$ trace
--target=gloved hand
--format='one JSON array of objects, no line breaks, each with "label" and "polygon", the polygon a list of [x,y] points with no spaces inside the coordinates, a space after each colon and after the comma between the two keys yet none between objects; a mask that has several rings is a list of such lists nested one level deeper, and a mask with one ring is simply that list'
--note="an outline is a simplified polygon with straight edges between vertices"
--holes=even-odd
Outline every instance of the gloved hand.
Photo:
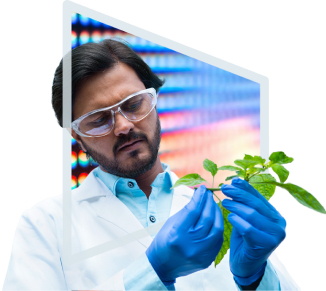
[{"label": "gloved hand", "polygon": [[267,259],[270,255],[285,238],[285,231],[286,221],[272,205],[255,189],[247,182],[238,178],[234,178],[231,185],[224,185],[220,188],[224,194],[232,199],[224,199],[222,205],[232,212],[228,218],[233,227],[231,238],[230,255],[230,269],[234,276],[236,282],[240,285],[247,286],[258,280],[264,273],[266,265]]},{"label": "gloved hand", "polygon": [[177,277],[184,276],[206,268],[212,263],[220,249],[223,241],[223,218],[220,210],[213,198],[212,192],[208,191],[205,186],[200,186],[195,192],[190,202],[182,209],[174,215],[169,218],[157,234],[146,252],[149,261],[159,277],[166,286],[174,283]]}]

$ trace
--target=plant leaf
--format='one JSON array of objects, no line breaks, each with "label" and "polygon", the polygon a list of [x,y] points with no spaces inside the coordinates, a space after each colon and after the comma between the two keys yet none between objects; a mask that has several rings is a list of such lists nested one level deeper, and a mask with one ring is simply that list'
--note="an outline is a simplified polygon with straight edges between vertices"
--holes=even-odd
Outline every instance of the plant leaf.
[{"label": "plant leaf", "polygon": [[286,154],[284,152],[280,151],[276,152],[274,152],[270,155],[269,159],[274,163],[283,164],[291,163],[293,160],[293,158],[286,156]]},{"label": "plant leaf", "polygon": [[206,180],[202,178],[199,174],[193,173],[195,174],[189,174],[184,176],[176,181],[174,185],[173,185],[171,189],[181,185],[191,186],[195,186],[200,184],[204,182],[206,182]]},{"label": "plant leaf", "polygon": [[245,154],[244,160],[251,160],[257,162],[257,164],[263,165],[266,161],[265,159],[264,159],[260,156],[253,156]]},{"label": "plant leaf", "polygon": [[214,261],[216,267],[222,260],[229,249],[230,247],[230,241],[232,230],[232,224],[228,221],[227,217],[231,213],[220,204],[222,203],[218,203],[219,206],[222,212],[224,223],[223,242],[222,246]]},{"label": "plant leaf", "polygon": [[242,170],[236,171],[237,176],[241,178],[245,178],[245,171],[241,169]]},{"label": "plant leaf", "polygon": [[284,183],[287,179],[289,175],[289,171],[283,166],[279,164],[273,164],[271,168],[272,168],[273,171],[277,174],[279,178],[281,183]]},{"label": "plant leaf", "polygon": [[258,164],[259,164],[259,162],[254,160],[248,159],[237,159],[239,160],[235,160],[234,163],[245,170],[248,168],[252,167]]},{"label": "plant leaf", "polygon": [[264,168],[258,167],[252,167],[248,169],[247,172],[249,175],[252,174],[257,173],[257,174],[265,170]]},{"label": "plant leaf", "polygon": [[266,182],[272,184],[273,184],[282,188],[288,191],[297,201],[303,205],[316,211],[321,213],[326,214],[326,210],[324,208],[320,203],[314,196],[304,189],[294,184],[288,183],[283,184],[283,183],[274,182],[270,181],[271,182]]},{"label": "plant leaf", "polygon": [[224,170],[235,171],[242,170],[241,168],[233,166],[228,165],[226,166],[222,166],[217,169],[220,170]]},{"label": "plant leaf", "polygon": [[205,159],[203,163],[203,166],[205,170],[209,171],[212,174],[213,178],[216,174],[218,170],[218,168],[216,164],[210,160],[209,159]]},{"label": "plant leaf", "polygon": [[268,183],[266,182],[276,182],[275,178],[270,174],[259,174],[254,176],[249,179],[249,183],[268,200],[272,197],[275,191],[276,186],[274,184]]}]

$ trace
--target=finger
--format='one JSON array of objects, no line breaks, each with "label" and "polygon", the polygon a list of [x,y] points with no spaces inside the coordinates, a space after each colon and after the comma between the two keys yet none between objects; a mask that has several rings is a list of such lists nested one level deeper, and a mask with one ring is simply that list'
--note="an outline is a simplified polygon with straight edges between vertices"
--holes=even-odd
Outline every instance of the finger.
[{"label": "finger", "polygon": [[276,235],[285,228],[286,224],[284,219],[278,216],[271,219],[261,214],[256,210],[248,206],[238,202],[229,200],[230,199],[225,199],[222,203],[223,206],[230,211],[236,214],[242,218],[256,228],[272,235]]},{"label": "finger", "polygon": [[251,207],[257,210],[259,213],[272,219],[276,217],[281,216],[280,215],[276,209],[266,200],[267,203],[263,202],[262,200],[257,198],[257,197],[252,195],[248,192],[242,189],[240,189],[232,185],[223,185],[221,188],[222,192],[227,196],[231,198],[235,201],[242,203]]},{"label": "finger", "polygon": [[277,247],[280,243],[285,237],[285,232],[282,233],[282,236],[278,236],[270,235],[264,232],[259,230],[243,219],[239,216],[233,213],[228,216],[228,219],[233,226],[236,230],[243,238],[247,244],[254,251],[258,254],[260,250],[264,252],[269,252]]},{"label": "finger", "polygon": [[202,236],[202,238],[207,237],[212,237],[217,236],[220,241],[220,236],[223,236],[224,224],[222,213],[220,208],[214,200],[213,198],[213,194],[211,191],[207,190],[208,194],[207,201],[199,220],[198,221],[195,229],[198,230],[200,229],[200,233]]},{"label": "finger", "polygon": [[203,185],[202,185],[198,188],[197,188],[190,202],[181,210],[179,223],[181,228],[182,227],[186,229],[189,229],[194,227],[199,219],[204,208],[209,194],[205,186]]},{"label": "finger", "polygon": [[238,178],[234,178],[233,180],[232,178],[231,184],[236,187],[241,189],[250,193],[258,198],[262,195],[252,186],[245,180]]},{"label": "finger", "polygon": [[203,237],[207,236],[211,229],[214,223],[216,215],[216,210],[218,206],[217,205],[213,198],[213,195],[211,191],[207,190],[206,189],[207,198],[204,205],[199,217],[198,220],[194,226],[193,230],[198,232],[198,234],[202,237]]},{"label": "finger", "polygon": [[[214,208],[215,212],[214,221],[210,230],[208,236],[217,236],[218,238],[223,235],[224,227],[224,222],[222,213],[220,207],[215,203],[216,208],[215,206]],[[223,236],[221,239],[223,240]]]},{"label": "finger", "polygon": [[264,196],[260,194],[258,190],[257,190],[251,185],[246,181],[242,179],[238,178],[234,178],[231,183],[232,185],[245,191],[251,194],[259,199],[270,208],[275,210],[275,209],[268,201]]},{"label": "finger", "polygon": [[212,208],[214,212],[213,216],[214,218],[213,222],[206,235],[202,238],[200,243],[204,246],[204,249],[209,250],[209,253],[211,257],[212,261],[214,260],[220,250],[223,243],[224,219],[223,221],[223,218],[222,213],[220,208],[216,203],[214,200],[214,207],[212,207]]}]

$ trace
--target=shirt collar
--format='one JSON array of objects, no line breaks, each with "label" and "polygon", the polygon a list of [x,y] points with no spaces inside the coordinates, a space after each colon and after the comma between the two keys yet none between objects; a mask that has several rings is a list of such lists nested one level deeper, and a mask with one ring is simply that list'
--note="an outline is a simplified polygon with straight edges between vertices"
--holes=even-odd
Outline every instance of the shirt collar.
[{"label": "shirt collar", "polygon": [[[102,181],[115,196],[116,192],[120,190],[120,185],[125,185],[129,183],[127,182],[131,182],[135,184],[133,185],[137,185],[137,183],[134,179],[118,177],[118,176],[105,172],[98,167],[94,170],[94,175]],[[154,181],[152,182],[151,186],[154,187],[161,188],[159,187],[163,187],[169,191],[173,184],[173,180],[170,169],[169,165],[162,163],[163,172],[158,174]]]}]

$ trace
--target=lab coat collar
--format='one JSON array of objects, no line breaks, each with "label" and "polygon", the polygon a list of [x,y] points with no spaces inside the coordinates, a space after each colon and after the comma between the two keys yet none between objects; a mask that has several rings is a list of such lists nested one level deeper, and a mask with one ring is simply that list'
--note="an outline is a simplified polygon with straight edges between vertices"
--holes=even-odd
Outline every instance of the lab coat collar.
[{"label": "lab coat collar", "polygon": [[[122,203],[105,185],[100,179],[96,177],[92,171],[78,188],[72,191],[74,199],[77,203],[83,201],[88,200],[90,201],[90,205],[94,210],[98,216],[102,218],[129,234],[144,228],[138,220],[129,209],[129,208]],[[185,186],[180,186],[175,188],[174,189],[172,203],[170,212],[170,216],[174,214],[180,210],[188,203],[192,196],[193,190]],[[137,240],[147,248],[150,244],[152,240],[150,235]],[[179,178],[171,171],[171,177],[173,184]]]},{"label": "lab coat collar", "polygon": [[[94,170],[89,173],[89,174],[80,186],[72,191],[74,199],[77,201],[87,200],[88,199],[97,197],[114,195],[102,181],[93,174]],[[184,186],[179,186],[174,189],[174,201],[175,199],[179,202],[184,202],[188,200],[192,197],[193,191],[191,188]],[[173,185],[179,178],[174,172],[170,172],[171,184]],[[175,213],[172,208],[174,208],[175,201],[172,202],[171,214]]]},{"label": "lab coat collar", "polygon": [[107,189],[107,188],[101,180],[94,175],[94,168],[88,175],[78,188],[72,190],[72,194],[76,202],[86,200],[97,197],[106,196],[111,192],[111,191]]},{"label": "lab coat collar", "polygon": [[[89,205],[95,212],[98,217],[103,219],[110,223],[110,224],[126,233],[126,235],[142,229],[143,227],[136,217],[133,214],[105,185],[100,179],[96,177],[92,171],[78,188],[74,191],[73,196],[77,203],[89,200]],[[148,235],[137,240],[144,246],[148,247],[153,239]]]}]

